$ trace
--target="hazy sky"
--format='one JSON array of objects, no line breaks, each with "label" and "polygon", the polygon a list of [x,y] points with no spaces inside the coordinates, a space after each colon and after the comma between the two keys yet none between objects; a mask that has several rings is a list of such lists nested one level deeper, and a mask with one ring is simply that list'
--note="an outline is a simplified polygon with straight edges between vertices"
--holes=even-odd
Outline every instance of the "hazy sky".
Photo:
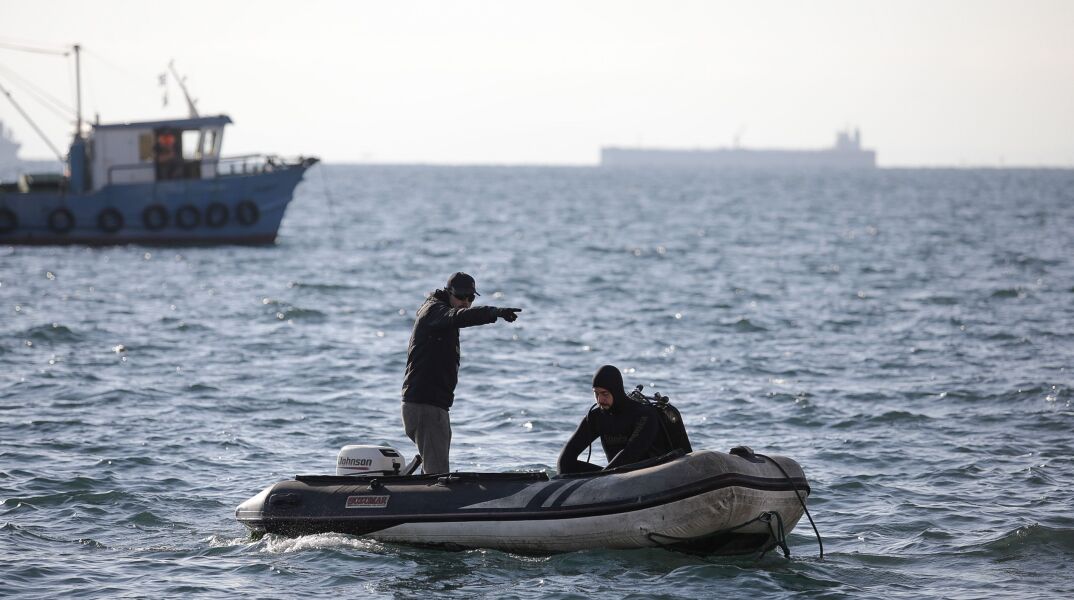
[{"label": "hazy sky", "polygon": [[[168,86],[169,105],[162,107],[158,76],[174,58],[204,114],[227,113],[236,121],[225,139],[225,154],[264,152],[317,155],[331,162],[391,162],[527,164],[595,164],[602,144],[683,147],[730,146],[737,135],[744,147],[820,147],[830,145],[838,128],[859,126],[866,146],[877,150],[880,165],[1074,165],[1074,1],[671,1],[351,1],[163,2],[0,0],[0,43],[55,47],[77,42],[83,45],[84,114],[109,122],[184,115],[186,107],[176,86]],[[0,50],[0,79],[62,149],[72,127],[36,102],[18,82],[26,80],[73,107],[73,70],[70,59]],[[49,150],[2,96],[0,117],[24,144],[23,157],[48,156]]]}]

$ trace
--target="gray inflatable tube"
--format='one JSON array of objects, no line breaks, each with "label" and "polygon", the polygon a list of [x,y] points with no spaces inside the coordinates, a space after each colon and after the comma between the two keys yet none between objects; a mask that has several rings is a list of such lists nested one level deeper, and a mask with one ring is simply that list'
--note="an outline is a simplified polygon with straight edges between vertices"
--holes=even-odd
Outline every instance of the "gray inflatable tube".
[{"label": "gray inflatable tube", "polygon": [[302,476],[272,485],[237,507],[236,518],[256,533],[272,533],[290,536],[334,532],[370,537],[379,541],[461,548],[489,548],[522,553],[547,553],[599,548],[667,547],[714,554],[738,554],[769,550],[782,542],[801,518],[810,489],[802,469],[794,460],[780,456],[764,457],[747,452],[733,454],[711,451],[697,451],[684,455],[680,453],[610,471],[550,477],[543,473],[462,473],[408,476]]}]

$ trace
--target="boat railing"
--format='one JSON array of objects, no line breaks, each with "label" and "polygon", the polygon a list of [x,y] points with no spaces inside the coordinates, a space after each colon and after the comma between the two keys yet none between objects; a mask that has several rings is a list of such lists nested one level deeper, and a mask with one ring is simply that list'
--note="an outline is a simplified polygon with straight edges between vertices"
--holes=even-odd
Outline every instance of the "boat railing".
[{"label": "boat railing", "polygon": [[[235,156],[207,158],[200,160],[182,161],[185,164],[197,166],[193,169],[187,169],[189,175],[185,177],[175,177],[175,179],[204,179],[265,173],[288,168],[300,164],[309,166],[311,159],[300,157],[293,159],[287,159],[271,154],[248,154]],[[155,178],[157,165],[153,163],[143,163],[112,165],[107,168],[107,184],[115,184],[115,176],[120,173],[144,172],[148,174],[150,182]]]},{"label": "boat railing", "polygon": [[302,159],[294,160],[288,160],[273,154],[248,154],[218,158],[216,166],[216,177],[256,174],[284,169],[302,162]]}]

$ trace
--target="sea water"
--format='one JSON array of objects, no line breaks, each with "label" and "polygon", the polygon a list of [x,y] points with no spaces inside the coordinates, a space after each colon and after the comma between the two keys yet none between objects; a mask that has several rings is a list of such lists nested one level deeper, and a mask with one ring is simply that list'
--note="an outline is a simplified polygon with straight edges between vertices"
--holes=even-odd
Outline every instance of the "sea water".
[{"label": "sea water", "polygon": [[[1063,596],[1074,588],[1069,569],[1074,550],[1074,408],[1074,171],[879,170],[864,172],[749,172],[621,171],[592,168],[455,168],[328,165],[309,171],[285,217],[277,245],[263,247],[0,247],[0,596],[252,597],[661,598],[737,597],[1018,598]],[[742,444],[800,461],[813,487],[809,503],[824,543],[824,559],[805,519],[790,536],[792,556],[706,557],[655,549],[526,556],[487,550],[453,551],[388,544],[342,535],[252,538],[234,519],[235,506],[268,485],[299,473],[332,473],[335,451],[349,443],[390,443],[409,457],[416,451],[401,429],[399,395],[411,325],[423,297],[460,269],[476,276],[481,304],[522,307],[519,321],[466,329],[453,423],[452,468],[471,471],[553,470],[559,450],[591,403],[590,377],[602,363],[620,366],[628,384],[669,395],[682,412],[695,448],[723,450]]]}]

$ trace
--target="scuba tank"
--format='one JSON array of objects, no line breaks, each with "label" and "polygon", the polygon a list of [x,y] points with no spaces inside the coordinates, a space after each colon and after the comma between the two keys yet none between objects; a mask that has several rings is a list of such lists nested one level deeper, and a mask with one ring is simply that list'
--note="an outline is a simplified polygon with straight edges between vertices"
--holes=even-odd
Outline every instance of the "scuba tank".
[{"label": "scuba tank", "polygon": [[655,408],[660,416],[660,426],[666,437],[671,449],[680,449],[687,453],[693,452],[680,412],[670,404],[670,398],[657,392],[652,396],[643,395],[643,385],[638,385],[628,396],[633,400],[650,405]]}]

